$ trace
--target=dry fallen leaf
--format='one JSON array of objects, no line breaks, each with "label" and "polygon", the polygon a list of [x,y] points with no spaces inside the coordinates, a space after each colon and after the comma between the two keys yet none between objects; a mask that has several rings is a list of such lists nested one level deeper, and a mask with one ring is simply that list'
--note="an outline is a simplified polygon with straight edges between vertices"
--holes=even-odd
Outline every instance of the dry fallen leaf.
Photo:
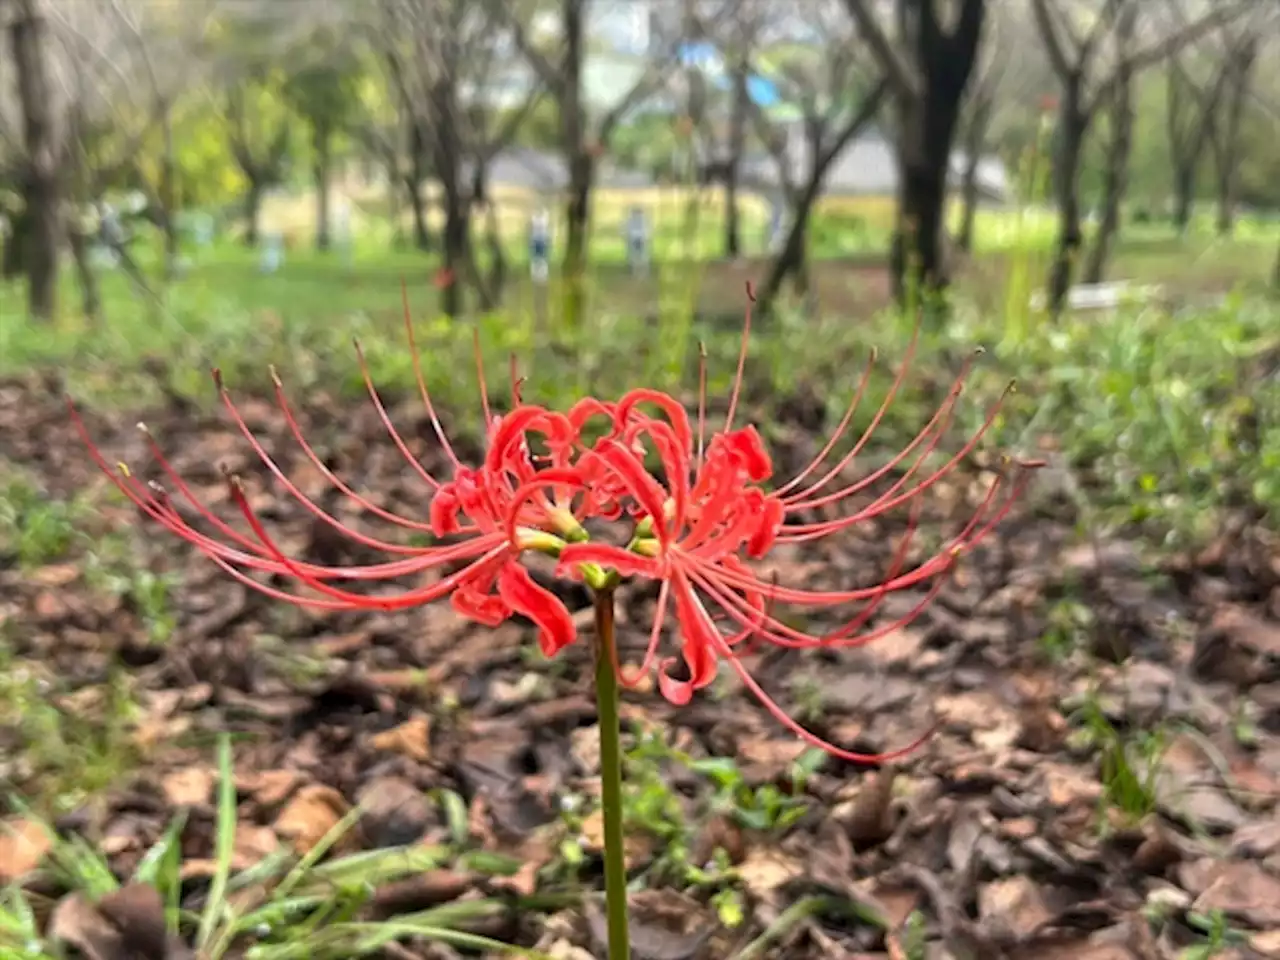
[{"label": "dry fallen leaf", "polygon": [[14,881],[37,867],[52,846],[52,841],[44,827],[34,821],[19,820],[0,823],[0,885]]},{"label": "dry fallen leaf", "polygon": [[1009,877],[983,885],[978,894],[979,913],[983,922],[1001,930],[1019,941],[1027,939],[1053,917],[1045,904],[1039,888],[1032,880],[1026,877]]},{"label": "dry fallen leaf", "polygon": [[280,813],[274,824],[275,832],[291,842],[298,853],[304,854],[311,850],[340,819],[348,811],[348,806],[341,794],[333,788],[319,784],[310,784],[300,789]]},{"label": "dry fallen leaf", "polygon": [[1224,863],[1216,872],[1215,878],[1209,886],[1194,902],[1193,909],[1203,914],[1218,910],[1257,929],[1270,929],[1280,927],[1280,879],[1254,862]]},{"label": "dry fallen leaf", "polygon": [[370,744],[376,750],[396,753],[419,762],[425,762],[430,759],[431,751],[430,743],[431,729],[430,719],[424,714],[418,714],[404,723],[371,737]]},{"label": "dry fallen leaf", "polygon": [[785,884],[803,876],[805,868],[804,863],[779,851],[765,848],[756,848],[751,850],[736,870],[747,890],[757,899],[767,900],[774,891]]},{"label": "dry fallen leaf", "polygon": [[163,777],[161,784],[166,799],[170,805],[175,807],[199,805],[207,803],[211,796],[217,777],[212,768],[194,766],[176,770]]}]

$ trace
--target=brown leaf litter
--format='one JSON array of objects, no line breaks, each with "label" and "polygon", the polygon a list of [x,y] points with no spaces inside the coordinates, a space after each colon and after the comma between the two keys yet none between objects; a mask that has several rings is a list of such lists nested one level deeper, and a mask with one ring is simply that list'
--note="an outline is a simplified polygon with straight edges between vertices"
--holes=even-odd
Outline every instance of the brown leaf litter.
[{"label": "brown leaf litter", "polygon": [[[1272,534],[1244,524],[1209,550],[1163,559],[1162,578],[1150,577],[1137,541],[1080,542],[1071,508],[1047,498],[1039,509],[1021,511],[973,555],[922,618],[863,650],[752,657],[762,683],[817,730],[856,748],[886,748],[936,723],[933,740],[894,768],[868,772],[830,761],[798,789],[804,812],[786,831],[748,830],[730,810],[712,808],[710,783],[669,762],[661,770],[689,824],[689,863],[706,868],[722,850],[745,911],[739,928],[723,927],[709,887],[691,886],[658,871],[668,847],[638,828],[628,839],[638,957],[679,960],[732,957],[798,902],[823,902],[755,954],[774,960],[818,960],[830,957],[1070,960],[1159,960],[1200,941],[1188,915],[1219,910],[1256,956],[1280,956],[1280,737],[1280,551]],[[450,790],[462,802],[466,845],[522,864],[510,878],[450,866],[377,887],[368,910],[382,918],[486,892],[529,894],[559,882],[559,843],[571,835],[564,816],[599,796],[587,647],[538,665],[528,627],[510,623],[494,632],[458,621],[445,606],[389,616],[287,610],[238,587],[184,548],[147,532],[129,541],[136,562],[179,579],[170,596],[178,628],[172,641],[139,658],[150,643],[137,612],[95,595],[79,554],[24,572],[0,557],[0,593],[17,663],[39,663],[50,703],[89,719],[108,715],[107,678],[124,668],[139,710],[127,728],[142,768],[55,824],[103,849],[124,879],[181,809],[183,876],[193,885],[212,874],[216,778],[209,747],[212,733],[236,734],[237,869],[278,850],[309,851],[356,805],[362,818],[337,851],[452,842],[457,828],[438,799]],[[679,711],[648,695],[627,697],[628,721],[693,757],[735,756],[747,788],[789,791],[801,747],[728,682]],[[48,930],[92,960],[186,956],[184,945],[167,941],[153,890],[128,886],[96,903],[58,890]],[[322,398],[298,411],[320,456],[386,508],[420,513],[422,500],[373,418]],[[53,497],[102,488],[53,401],[18,384],[0,390],[1,457],[37,472]],[[224,507],[218,462],[249,462],[226,424],[177,408],[146,413],[193,487]],[[899,528],[887,522],[842,544],[778,555],[781,573],[822,586],[870,582],[890,561]],[[1134,819],[1113,808],[1096,747],[1082,740],[1079,707],[1094,702],[1152,793],[1152,811]],[[578,908],[527,916],[504,933],[565,959],[600,956],[602,916],[591,896]],[[0,830],[0,881],[40,886],[49,839],[34,822],[10,815]],[[340,547],[297,505],[280,500],[245,467],[281,541],[317,561]],[[1091,611],[1074,648],[1055,661],[1043,652],[1052,606],[1065,598]],[[641,587],[621,592],[622,657],[638,661],[655,597]],[[286,470],[305,465],[273,407],[254,403],[248,411]],[[19,743],[19,763],[0,757],[0,774],[35,797],[37,747],[0,728],[0,749]],[[112,455],[148,463],[129,416],[93,422]],[[587,809],[572,828],[589,861],[576,881],[598,889],[599,817]],[[391,404],[415,451],[428,455],[416,408]],[[937,509],[959,516],[971,486],[962,481],[939,491]],[[789,425],[780,468],[812,446],[803,426]],[[1148,783],[1138,735],[1165,730]],[[914,598],[886,598],[881,623],[901,615]],[[299,481],[323,503],[324,482],[310,470]],[[130,512],[103,501],[103,516],[136,523]]]}]

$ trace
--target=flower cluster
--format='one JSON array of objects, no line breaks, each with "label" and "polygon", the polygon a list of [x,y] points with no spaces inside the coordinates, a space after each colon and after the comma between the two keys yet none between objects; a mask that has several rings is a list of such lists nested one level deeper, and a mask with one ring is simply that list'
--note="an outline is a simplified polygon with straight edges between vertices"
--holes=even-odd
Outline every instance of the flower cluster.
[{"label": "flower cluster", "polygon": [[[896,550],[885,581],[863,589],[821,591],[779,584],[752,567],[777,544],[799,544],[836,534],[910,502],[955,469],[990,428],[999,405],[956,453],[932,470],[925,469],[950,425],[968,365],[935,415],[903,450],[857,482],[841,483],[902,385],[914,345],[868,428],[846,452],[835,454],[867,389],[870,363],[835,432],[811,462],[787,483],[774,485],[771,457],[755,427],[735,425],[750,323],[748,310],[738,368],[723,425],[709,436],[704,368],[695,418],[672,395],[637,388],[614,403],[586,397],[564,413],[523,402],[514,377],[510,412],[494,416],[480,380],[486,431],[485,458],[477,465],[462,464],[443,429],[421,372],[406,303],[405,320],[421,397],[448,467],[447,477],[437,477],[414,456],[386,410],[356,346],[370,399],[393,442],[430,496],[426,519],[395,514],[362,496],[331,470],[304,437],[278,377],[276,398],[302,454],[334,489],[380,520],[438,541],[429,546],[409,546],[379,539],[350,528],[299,489],[254,436],[214,371],[226,411],[280,487],[323,523],[395,559],[363,566],[323,566],[289,557],[264,526],[237,477],[229,476],[230,492],[248,530],[232,527],[201,502],[146,434],[154,458],[183,508],[161,483],[143,484],[128,468],[111,469],[72,408],[73,419],[98,465],[148,518],[194,545],[239,582],[278,599],[328,610],[400,610],[449,597],[459,615],[493,627],[518,613],[535,623],[542,652],[551,657],[576,640],[574,620],[558,596],[536,583],[520,560],[527,551],[557,558],[557,574],[606,590],[624,578],[646,578],[659,583],[657,608],[642,665],[634,672],[613,664],[622,685],[633,688],[654,674],[665,699],[681,705],[714,679],[723,660],[771,713],[804,740],[852,761],[875,762],[906,751],[870,756],[837,748],[794,722],[760,687],[741,660],[748,641],[796,649],[858,647],[900,628],[923,610],[963,554],[982,541],[1008,512],[1035,464],[1009,462],[971,518],[932,557],[907,568],[913,522]],[[830,608],[854,604],[857,610],[825,633],[806,632],[789,624],[775,609],[784,605]],[[884,597],[913,588],[923,596],[904,616],[870,626]],[[429,572],[441,572],[431,584],[392,592],[356,592],[351,586]],[[632,535],[626,543],[592,541],[586,526],[596,519],[629,521]],[[672,612],[680,653],[659,653]],[[872,498],[866,491],[882,479],[888,486]],[[273,584],[282,579],[298,585],[290,591]]]}]

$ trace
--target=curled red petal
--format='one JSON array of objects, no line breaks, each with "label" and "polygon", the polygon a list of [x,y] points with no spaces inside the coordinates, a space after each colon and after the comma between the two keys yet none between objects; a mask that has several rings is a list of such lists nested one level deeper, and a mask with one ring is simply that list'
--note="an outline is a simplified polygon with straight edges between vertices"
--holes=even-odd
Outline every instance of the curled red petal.
[{"label": "curled red petal", "polygon": [[[497,627],[510,617],[512,609],[501,596],[490,592],[499,571],[495,569],[485,569],[477,575],[460,583],[451,595],[451,605],[459,615],[488,627]],[[503,569],[512,564],[508,563],[503,565]]]},{"label": "curled red petal", "polygon": [[771,458],[762,440],[754,426],[748,426],[725,435],[733,452],[739,459],[740,464],[752,481],[759,482],[768,478],[774,473]]},{"label": "curled red petal", "polygon": [[664,491],[636,456],[619,443],[606,437],[595,446],[595,451],[614,473],[644,512],[652,519],[658,539],[666,544],[671,536],[664,514]]},{"label": "curled red petal", "polygon": [[512,562],[504,567],[498,579],[499,595],[508,607],[532,620],[539,629],[538,642],[544,655],[550,658],[576,640],[576,630],[572,618],[564,604],[553,593],[538,585],[523,566]]},{"label": "curled red petal", "polygon": [[686,458],[691,455],[693,438],[691,427],[686,410],[675,398],[663,392],[647,388],[640,388],[627,393],[618,403],[614,413],[615,422],[614,437],[621,433],[636,406],[643,403],[651,403],[660,408],[665,415],[675,435],[681,450]]},{"label": "curled red petal", "polygon": [[659,689],[664,698],[676,705],[688,703],[693,691],[707,686],[714,681],[717,671],[717,651],[725,644],[706,611],[697,598],[689,581],[683,574],[677,573],[673,581],[676,603],[676,616],[682,638],[682,655],[691,675],[688,680],[676,680],[668,675],[672,660],[664,660],[658,671]]},{"label": "curled red petal", "polygon": [[776,540],[785,518],[785,504],[776,495],[765,498],[760,508],[758,516],[759,525],[748,541],[747,552],[752,559],[760,559],[766,556]]},{"label": "curled red petal", "polygon": [[460,505],[451,482],[441,489],[432,500],[429,509],[429,515],[432,531],[437,538],[460,532],[461,526],[459,520]]}]

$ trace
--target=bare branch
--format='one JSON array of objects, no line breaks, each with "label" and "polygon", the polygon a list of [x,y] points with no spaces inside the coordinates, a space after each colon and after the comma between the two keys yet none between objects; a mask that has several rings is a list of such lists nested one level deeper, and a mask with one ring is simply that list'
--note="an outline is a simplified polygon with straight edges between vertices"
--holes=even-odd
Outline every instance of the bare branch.
[{"label": "bare branch", "polygon": [[920,79],[915,69],[901,54],[896,45],[890,40],[878,19],[869,7],[867,0],[844,0],[846,9],[857,25],[863,38],[890,82],[902,96],[913,96],[919,93]]}]

